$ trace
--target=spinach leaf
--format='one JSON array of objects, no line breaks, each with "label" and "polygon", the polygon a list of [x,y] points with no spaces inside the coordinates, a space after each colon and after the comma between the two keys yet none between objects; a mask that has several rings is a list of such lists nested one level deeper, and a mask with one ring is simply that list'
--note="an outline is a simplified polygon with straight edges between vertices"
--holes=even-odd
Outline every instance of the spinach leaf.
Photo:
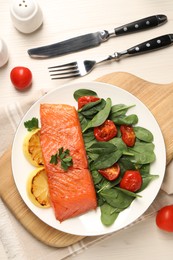
[{"label": "spinach leaf", "polygon": [[119,159],[118,163],[120,167],[121,170],[120,175],[123,176],[125,172],[126,171],[130,169],[131,170],[136,170],[137,166],[136,168],[136,165],[129,160],[129,157],[123,156]]},{"label": "spinach leaf", "polygon": [[101,182],[101,181],[104,177],[96,170],[95,170],[91,172],[93,181],[95,185]]},{"label": "spinach leaf", "polygon": [[121,177],[119,177],[113,181],[110,181],[103,177],[102,179],[97,186],[97,193],[99,193],[104,190],[107,189],[113,188],[114,187],[120,183],[121,179]]},{"label": "spinach leaf", "polygon": [[117,150],[121,151],[121,153],[128,151],[127,150],[127,146],[126,145],[120,137],[116,137],[112,139],[107,142],[114,144],[117,148]]},{"label": "spinach leaf", "polygon": [[[115,151],[108,154],[100,154],[99,156],[95,156],[94,154],[89,153],[89,155],[93,158],[94,162],[92,162],[91,167],[91,169],[103,169],[111,166],[119,160],[125,151],[127,151],[127,147],[126,146],[122,140],[121,138],[113,138],[115,139],[111,139],[108,143],[113,144],[116,148],[116,150]],[[96,157],[93,157],[94,156]]]},{"label": "spinach leaf", "polygon": [[107,168],[111,166],[118,161],[118,160],[121,156],[122,154],[121,152],[117,150],[117,151],[109,153],[110,154],[102,154],[97,157],[90,165],[91,170],[96,170],[103,169]]},{"label": "spinach leaf", "polygon": [[83,130],[82,132],[84,133],[87,129],[94,127],[96,127],[100,125],[108,118],[111,108],[111,103],[112,103],[110,98],[107,98],[105,107],[95,115]]},{"label": "spinach leaf", "polygon": [[90,141],[85,143],[85,147],[86,149],[90,147],[92,145],[98,142],[97,141],[94,137],[94,139]]},{"label": "spinach leaf", "polygon": [[96,143],[95,143],[85,150],[87,151],[87,152],[100,155],[101,154],[111,153],[116,151],[117,149],[115,145],[111,143],[105,142],[98,142]]},{"label": "spinach leaf", "polygon": [[120,211],[118,209],[116,212],[116,209],[108,204],[106,203],[105,203],[100,207],[101,213],[101,219],[102,223],[106,226],[109,226],[113,224],[117,218],[119,214]]},{"label": "spinach leaf", "polygon": [[124,124],[127,125],[134,125],[138,123],[138,119],[137,115],[133,114],[126,116],[115,117],[117,116],[114,117],[113,114],[110,118],[115,124],[120,125]]},{"label": "spinach leaf", "polygon": [[158,178],[160,176],[158,175],[144,174],[146,175],[142,175],[142,178],[143,182],[141,187],[139,191],[137,192],[140,192],[146,188],[149,184],[150,182]]},{"label": "spinach leaf", "polygon": [[141,175],[149,174],[150,170],[150,163],[148,164],[144,164],[139,166],[140,173],[143,174]]},{"label": "spinach leaf", "polygon": [[129,108],[133,107],[136,105],[127,106],[124,104],[115,104],[117,105],[113,105],[111,109],[110,118],[110,120],[112,116],[114,118],[120,116],[125,115]]},{"label": "spinach leaf", "polygon": [[81,127],[83,129],[87,126],[88,122],[88,121],[79,111],[78,115]]},{"label": "spinach leaf", "polygon": [[134,127],[133,127],[135,134],[138,139],[143,141],[146,142],[152,142],[153,140],[153,135],[148,129],[138,126]]},{"label": "spinach leaf", "polygon": [[104,198],[99,194],[95,194],[97,195],[97,198],[98,206],[102,206],[105,202]]},{"label": "spinach leaf", "polygon": [[130,205],[134,199],[135,198],[126,194],[120,190],[113,188],[110,189],[106,189],[100,192],[101,196],[104,198],[107,203],[113,207],[121,209],[124,209],[130,206]]},{"label": "spinach leaf", "polygon": [[83,115],[87,118],[92,119],[93,116],[95,115],[105,107],[106,103],[107,102],[103,99],[100,99],[100,100],[93,102],[91,102],[82,107],[79,111]]},{"label": "spinach leaf", "polygon": [[[90,165],[92,165],[92,162],[96,160],[97,160],[97,159],[99,156],[99,154],[90,152],[88,150],[87,154],[90,159]],[[86,148],[87,150],[87,146],[85,146]],[[95,170],[95,169],[94,168],[94,170]]]},{"label": "spinach leaf", "polygon": [[97,96],[97,93],[91,90],[87,89],[79,89],[75,91],[73,95],[74,98],[77,102],[78,100],[78,98],[84,96]]},{"label": "spinach leaf", "polygon": [[88,110],[92,108],[100,103],[101,103],[102,99],[99,99],[99,100],[91,102],[90,102],[85,105],[80,109],[79,108],[78,112],[83,112]]},{"label": "spinach leaf", "polygon": [[117,187],[115,189],[121,190],[123,192],[127,195],[132,197],[136,197],[134,198],[139,197],[143,197],[138,194],[134,192],[132,192],[128,190]]},{"label": "spinach leaf", "polygon": [[154,145],[153,143],[136,142],[134,146],[135,147],[128,148],[128,151],[134,155],[129,157],[130,161],[137,164],[147,164],[153,162],[155,160]]},{"label": "spinach leaf", "polygon": [[87,143],[95,139],[94,132],[93,134],[93,129],[90,129],[84,133],[83,134],[83,138],[85,143]]}]

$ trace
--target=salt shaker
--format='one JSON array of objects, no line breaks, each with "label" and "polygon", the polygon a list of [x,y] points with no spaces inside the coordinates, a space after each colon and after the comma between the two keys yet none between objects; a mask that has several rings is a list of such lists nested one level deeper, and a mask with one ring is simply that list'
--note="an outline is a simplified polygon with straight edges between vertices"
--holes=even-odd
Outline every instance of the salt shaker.
[{"label": "salt shaker", "polygon": [[10,10],[11,18],[15,27],[21,32],[24,33],[28,34],[33,32],[38,29],[41,25],[43,21],[43,15],[39,5],[38,4],[35,0],[13,0],[12,3]]},{"label": "salt shaker", "polygon": [[8,54],[8,49],[6,44],[3,39],[0,38],[0,67],[4,66],[7,62],[8,60],[9,55]]}]

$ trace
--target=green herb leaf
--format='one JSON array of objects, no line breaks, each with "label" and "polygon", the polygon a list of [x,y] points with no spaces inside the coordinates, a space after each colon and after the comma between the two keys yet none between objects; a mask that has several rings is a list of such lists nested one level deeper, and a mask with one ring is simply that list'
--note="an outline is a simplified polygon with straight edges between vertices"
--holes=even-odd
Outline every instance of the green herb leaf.
[{"label": "green herb leaf", "polygon": [[31,131],[35,129],[39,128],[39,123],[37,118],[33,117],[32,119],[25,122],[24,123],[25,129],[26,127],[28,131]]},{"label": "green herb leaf", "polygon": [[56,154],[51,156],[50,164],[51,163],[56,165],[60,159],[61,164],[61,168],[65,170],[66,171],[67,171],[69,167],[73,165],[72,157],[68,155],[70,154],[70,152],[67,148],[64,152],[64,148],[62,147],[60,148],[59,148],[57,153]]},{"label": "green herb leaf", "polygon": [[54,155],[52,155],[51,158],[50,162],[51,164],[55,164],[55,166],[58,162],[58,155],[56,154]]}]

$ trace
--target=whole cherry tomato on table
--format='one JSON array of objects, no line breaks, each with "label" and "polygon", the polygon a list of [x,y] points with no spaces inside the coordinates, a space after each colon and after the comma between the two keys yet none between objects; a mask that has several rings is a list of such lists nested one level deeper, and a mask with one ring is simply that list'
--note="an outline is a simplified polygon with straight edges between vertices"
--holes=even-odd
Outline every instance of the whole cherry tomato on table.
[{"label": "whole cherry tomato on table", "polygon": [[99,100],[101,99],[95,96],[81,96],[83,97],[79,97],[78,100],[78,109],[80,109],[85,105],[91,102],[94,102]]},{"label": "whole cherry tomato on table", "polygon": [[94,134],[95,138],[99,141],[108,141],[117,135],[117,131],[118,133],[116,126],[113,121],[109,120],[106,120],[103,124],[99,126],[94,128]]},{"label": "whole cherry tomato on table", "polygon": [[120,173],[120,168],[118,164],[119,163],[115,163],[114,165],[105,169],[101,169],[97,171],[107,179],[111,181],[112,181],[118,178]]},{"label": "whole cherry tomato on table", "polygon": [[156,216],[156,223],[159,228],[165,231],[169,232],[173,232],[173,205],[169,205],[165,206],[159,210]]},{"label": "whole cherry tomato on table", "polygon": [[120,128],[120,130],[122,135],[122,139],[126,145],[130,147],[134,146],[136,138],[134,131],[132,126],[125,125],[121,125]]},{"label": "whole cherry tomato on table", "polygon": [[31,71],[27,68],[26,67],[18,66],[19,67],[14,67],[11,71],[10,75],[11,81],[15,87],[16,89],[20,90],[24,90],[30,86],[32,82],[32,75]]},{"label": "whole cherry tomato on table", "polygon": [[128,190],[132,192],[136,192],[137,191],[141,188],[142,184],[142,178],[140,172],[136,170],[127,170],[124,174],[122,180],[120,182],[120,188]]}]

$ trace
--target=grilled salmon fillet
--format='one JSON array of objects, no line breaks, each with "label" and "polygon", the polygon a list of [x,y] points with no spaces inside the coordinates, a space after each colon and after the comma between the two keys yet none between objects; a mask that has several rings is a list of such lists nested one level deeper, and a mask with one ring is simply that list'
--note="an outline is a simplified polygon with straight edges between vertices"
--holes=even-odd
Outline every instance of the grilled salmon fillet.
[{"label": "grilled salmon fillet", "polygon": [[[97,207],[97,203],[95,191],[90,171],[89,172],[86,153],[79,120],[77,112],[75,108],[69,105],[61,104],[41,104],[40,107],[41,129],[40,134],[40,140],[44,163],[48,178],[48,182],[51,202],[54,209],[56,218],[61,222],[65,220],[82,214]],[[56,165],[50,163],[51,156],[57,153],[58,149],[62,147],[70,151],[70,157],[72,155],[73,165],[69,167],[67,171],[64,171],[61,167],[60,162]]]}]

